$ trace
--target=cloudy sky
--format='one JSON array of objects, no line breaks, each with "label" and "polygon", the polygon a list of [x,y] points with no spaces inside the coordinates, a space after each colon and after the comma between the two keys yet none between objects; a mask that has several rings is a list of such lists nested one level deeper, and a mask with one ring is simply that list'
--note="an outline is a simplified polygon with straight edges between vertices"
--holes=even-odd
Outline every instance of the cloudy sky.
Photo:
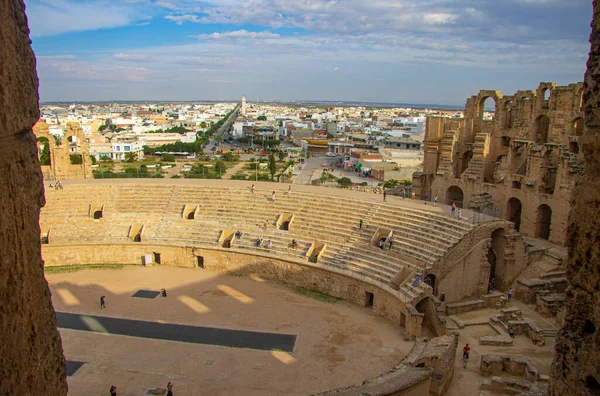
[{"label": "cloudy sky", "polygon": [[566,84],[582,80],[587,58],[592,8],[590,0],[178,0],[25,0],[33,44],[37,56],[41,101],[134,100],[218,100],[239,98],[244,93],[250,100],[341,100],[462,105],[467,97],[483,89],[497,89],[511,95],[519,89],[535,89],[541,80]]}]

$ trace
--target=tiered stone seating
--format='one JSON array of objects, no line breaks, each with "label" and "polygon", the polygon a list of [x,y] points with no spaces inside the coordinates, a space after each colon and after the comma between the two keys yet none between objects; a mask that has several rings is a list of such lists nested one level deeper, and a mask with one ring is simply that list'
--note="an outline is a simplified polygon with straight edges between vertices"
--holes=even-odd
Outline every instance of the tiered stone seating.
[{"label": "tiered stone seating", "polygon": [[[47,191],[47,203],[41,214],[41,225],[44,230],[51,228],[49,244],[84,242],[136,243],[127,237],[131,224],[144,224],[142,242],[171,243],[185,243],[217,249],[226,249],[217,242],[223,229],[239,230],[244,234],[240,241],[234,239],[229,249],[293,260],[306,261],[305,255],[312,242],[318,241],[327,245],[318,265],[343,273],[350,273],[378,284],[389,285],[391,279],[406,267],[414,274],[402,284],[399,292],[413,299],[425,292],[426,285],[412,286],[413,275],[433,265],[472,229],[473,225],[449,217],[437,212],[346,197],[322,195],[321,191],[311,192],[293,192],[290,197],[279,191],[275,202],[270,201],[271,191],[258,189],[254,194],[248,188],[214,187],[191,185],[145,184],[116,184],[84,183],[68,190]],[[395,236],[393,248],[381,250],[370,241],[378,228],[392,230]],[[287,231],[276,229],[275,224],[281,213],[294,215],[293,223]],[[104,205],[103,219],[95,220],[89,215],[89,205]],[[273,248],[255,247],[255,238],[272,241]],[[183,216],[186,205],[196,211],[193,220]],[[292,238],[300,244],[298,248],[291,248]],[[362,219],[364,224],[361,230],[358,223]]]}]

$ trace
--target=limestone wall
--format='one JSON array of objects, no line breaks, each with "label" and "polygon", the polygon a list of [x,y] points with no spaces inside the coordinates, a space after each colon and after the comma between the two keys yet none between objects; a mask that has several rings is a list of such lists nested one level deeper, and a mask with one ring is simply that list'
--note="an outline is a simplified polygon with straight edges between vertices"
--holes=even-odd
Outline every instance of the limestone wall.
[{"label": "limestone wall", "polygon": [[600,0],[595,0],[592,25],[591,46],[585,77],[584,105],[585,119],[585,131],[580,140],[585,161],[585,169],[574,189],[572,199],[572,208],[569,218],[567,276],[569,283],[566,293],[564,325],[557,337],[555,359],[552,367],[550,389],[551,395],[600,395],[600,319],[600,240],[600,216],[598,212],[600,205]]},{"label": "limestone wall", "polygon": [[44,194],[36,141],[32,128],[39,116],[37,90],[38,82],[35,70],[35,58],[30,46],[29,31],[22,0],[0,0],[0,185],[0,296],[0,395],[66,395],[67,389],[65,365],[60,336],[56,328],[56,322],[49,289],[43,275],[43,264],[40,253],[39,209],[44,205]]},{"label": "limestone wall", "polygon": [[182,245],[181,246],[161,244],[129,243],[131,244],[85,244],[43,245],[42,253],[47,265],[125,264],[142,265],[143,255],[160,253],[161,265],[193,268],[198,266],[198,257],[202,257],[204,268],[224,272],[243,275],[257,275],[265,279],[288,283],[329,294],[364,307],[369,299],[367,293],[373,293],[373,311],[405,329],[405,338],[412,339],[420,335],[423,316],[414,307],[405,305],[393,290],[386,290],[354,278],[329,271],[307,262],[303,265],[295,262],[255,255],[228,251],[224,249],[208,249]]}]

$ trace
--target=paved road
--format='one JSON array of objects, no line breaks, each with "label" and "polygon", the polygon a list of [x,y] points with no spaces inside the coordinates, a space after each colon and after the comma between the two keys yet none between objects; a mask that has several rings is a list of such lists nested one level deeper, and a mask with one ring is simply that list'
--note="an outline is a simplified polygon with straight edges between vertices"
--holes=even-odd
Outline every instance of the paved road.
[{"label": "paved road", "polygon": [[194,326],[162,323],[145,321],[57,312],[56,316],[58,327],[76,330],[154,339],[230,347],[263,350],[279,350],[292,353],[296,342],[296,335],[287,334],[267,333]]},{"label": "paved road", "polygon": [[212,148],[216,142],[216,136],[223,136],[224,133],[229,131],[233,123],[236,119],[239,113],[239,106],[229,117],[223,124],[215,134],[209,138],[208,143],[202,151],[206,154],[213,154]]}]

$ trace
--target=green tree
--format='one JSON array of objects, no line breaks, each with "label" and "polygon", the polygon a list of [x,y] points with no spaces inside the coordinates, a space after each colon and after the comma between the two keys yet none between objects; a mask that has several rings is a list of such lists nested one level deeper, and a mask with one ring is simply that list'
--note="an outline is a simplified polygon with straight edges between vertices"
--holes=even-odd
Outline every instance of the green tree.
[{"label": "green tree", "polygon": [[38,140],[41,144],[42,142],[44,146],[41,153],[39,158],[41,166],[42,165],[51,165],[50,154],[49,142],[47,138],[41,136]]},{"label": "green tree", "polygon": [[387,189],[391,189],[394,188],[400,184],[400,182],[394,179],[390,179],[390,180],[384,182],[383,187],[383,188]]},{"label": "green tree", "polygon": [[112,159],[109,157],[105,155],[103,156],[101,156],[100,159],[103,163],[112,162]]},{"label": "green tree", "polygon": [[129,152],[125,154],[126,162],[130,163],[135,162],[135,161],[137,157],[136,153],[132,152]]},{"label": "green tree", "polygon": [[96,165],[97,163],[96,157],[95,157],[91,155],[90,156],[90,160],[92,164],[92,165]]},{"label": "green tree", "polygon": [[338,180],[338,184],[343,187],[348,187],[352,185],[352,183],[351,179],[347,177],[343,177]]},{"label": "green tree", "polygon": [[84,163],[83,162],[82,156],[78,154],[71,154],[70,156],[70,160],[71,164],[76,164],[74,165],[80,164]]},{"label": "green tree", "polygon": [[175,156],[172,154],[163,154],[163,161],[168,162],[175,162]]},{"label": "green tree", "polygon": [[278,153],[278,157],[280,161],[283,161],[286,156],[286,155],[283,151],[279,151]]},{"label": "green tree", "polygon": [[224,161],[223,161],[219,159],[219,160],[216,161],[214,167],[217,173],[219,173],[219,175],[221,175],[226,171],[226,167]]},{"label": "green tree", "polygon": [[257,120],[262,121],[266,121],[267,119],[267,117],[263,115],[261,115],[257,117]]},{"label": "green tree", "polygon": [[200,125],[201,128],[206,128],[207,126],[206,122],[202,121]]},{"label": "green tree", "polygon": [[274,176],[276,172],[277,169],[274,155],[272,152],[269,156],[269,172],[271,176],[271,180],[274,180]]},{"label": "green tree", "polygon": [[98,127],[98,131],[100,132],[104,131],[107,127],[107,125],[101,125]]},{"label": "green tree", "polygon": [[217,136],[215,139],[216,142],[220,142],[219,143],[223,141],[223,137],[221,136]]}]

